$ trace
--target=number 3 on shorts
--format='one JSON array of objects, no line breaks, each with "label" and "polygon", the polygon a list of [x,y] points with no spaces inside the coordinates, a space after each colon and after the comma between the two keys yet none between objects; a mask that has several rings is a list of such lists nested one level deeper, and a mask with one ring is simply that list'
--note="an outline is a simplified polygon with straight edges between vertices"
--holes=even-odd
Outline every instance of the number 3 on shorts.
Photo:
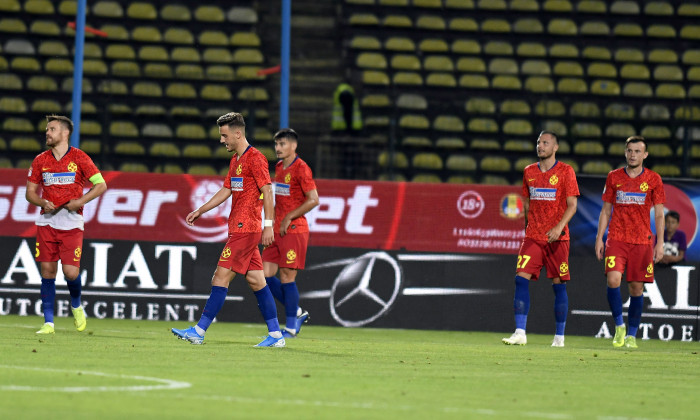
[{"label": "number 3 on shorts", "polygon": [[516,266],[516,268],[525,268],[525,267],[531,258],[531,256],[527,255],[518,255],[518,262]]},{"label": "number 3 on shorts", "polygon": [[608,256],[610,257],[606,257],[606,264],[608,268],[614,268],[615,266],[615,256]]}]

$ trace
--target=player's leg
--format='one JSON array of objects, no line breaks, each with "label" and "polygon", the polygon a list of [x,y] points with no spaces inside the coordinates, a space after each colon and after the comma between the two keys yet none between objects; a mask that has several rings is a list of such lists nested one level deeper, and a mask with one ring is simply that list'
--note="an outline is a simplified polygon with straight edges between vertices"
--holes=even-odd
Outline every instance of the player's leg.
[{"label": "player's leg", "polygon": [[280,270],[280,274],[284,296],[284,301],[286,321],[286,325],[284,333],[285,337],[295,337],[300,329],[297,317],[299,309],[299,292],[295,281],[297,273],[296,269],[281,267]]},{"label": "player's leg", "polygon": [[59,235],[61,239],[60,246],[60,255],[63,272],[71,298],[71,308],[74,318],[74,325],[78,331],[84,331],[86,327],[86,319],[81,300],[82,287],[80,275],[80,261],[82,254],[83,231],[79,229],[75,229],[68,231],[62,231]]},{"label": "player's leg", "polygon": [[37,334],[50,334],[54,333],[54,308],[56,291],[55,286],[59,255],[59,250],[58,243],[55,238],[55,230],[49,226],[37,226],[37,235],[35,257],[36,261],[40,263],[41,275],[41,285],[40,289],[42,304],[42,309],[45,322]]},{"label": "player's leg", "polygon": [[567,284],[570,279],[569,264],[569,241],[556,241],[545,246],[545,256],[547,272],[548,277],[552,279],[552,284],[554,295],[555,335],[552,344],[553,347],[564,347],[564,342],[566,321],[568,313],[568,303]]},{"label": "player's leg", "polygon": [[276,275],[278,270],[280,257],[279,244],[281,238],[279,234],[275,233],[275,239],[272,244],[264,248],[262,253],[264,276],[272,294],[279,302],[284,304],[284,296],[280,279]]},{"label": "player's leg", "polygon": [[41,285],[40,289],[42,304],[42,309],[45,322],[41,328],[35,333],[40,334],[51,334],[55,332],[54,325],[54,310],[56,290],[55,281],[58,265],[57,261],[50,262],[48,261],[40,262],[41,274]]},{"label": "player's leg", "polygon": [[628,287],[630,298],[630,302],[628,310],[628,330],[625,339],[625,347],[632,348],[637,348],[636,340],[636,336],[641,320],[644,300],[643,299],[644,283],[650,283],[654,281],[653,248],[649,245],[634,245],[634,249],[630,254],[627,270],[628,276]]},{"label": "player's leg", "polygon": [[513,306],[516,328],[514,333],[510,337],[501,339],[504,344],[513,345],[524,345],[527,343],[526,334],[526,327],[530,304],[529,285],[530,280],[536,280],[543,264],[541,245],[526,237],[521,246],[518,257],[516,268],[514,300]]},{"label": "player's leg", "polygon": [[608,240],[606,244],[604,264],[607,282],[607,297],[609,305],[615,324],[615,335],[613,339],[613,347],[621,347],[624,343],[624,338],[626,334],[626,329],[623,318],[622,311],[622,300],[620,288],[623,273],[627,263],[627,250],[624,245],[624,243]]},{"label": "player's leg", "polygon": [[269,287],[266,282],[263,270],[251,270],[246,273],[246,279],[250,288],[252,289],[257,300],[258,306],[262,316],[266,323],[268,328],[268,336],[261,342],[256,345],[256,347],[285,347],[285,341],[279,326],[275,301]]}]

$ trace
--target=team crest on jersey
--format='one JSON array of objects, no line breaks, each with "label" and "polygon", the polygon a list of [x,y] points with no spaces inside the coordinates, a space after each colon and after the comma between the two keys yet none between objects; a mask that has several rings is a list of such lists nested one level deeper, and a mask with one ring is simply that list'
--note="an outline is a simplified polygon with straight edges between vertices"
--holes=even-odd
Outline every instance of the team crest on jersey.
[{"label": "team crest on jersey", "polygon": [[647,267],[646,271],[650,274],[653,274],[653,263],[650,263]]},{"label": "team crest on jersey", "polygon": [[559,181],[557,176],[556,175],[552,175],[549,180],[549,183],[552,185],[556,185],[558,182]]},{"label": "team crest on jersey", "polygon": [[231,190],[234,191],[242,191],[244,190],[243,185],[243,178],[241,177],[232,177],[230,178],[231,184]]},{"label": "team crest on jersey", "polygon": [[243,165],[239,164],[236,170],[236,175],[241,175],[242,171],[242,166]]},{"label": "team crest on jersey", "polygon": [[646,182],[642,182],[644,183],[640,184],[640,190],[644,192],[648,191],[649,187],[647,183]]},{"label": "team crest on jersey", "polygon": [[74,251],[75,258],[79,259],[81,257],[82,253],[82,251],[80,247],[77,247]]},{"label": "team crest on jersey", "polygon": [[221,257],[224,259],[226,259],[230,257],[231,255],[231,249],[228,247],[226,247],[222,252]]},{"label": "team crest on jersey", "polygon": [[287,264],[290,264],[294,262],[297,256],[297,255],[295,251],[290,249],[287,253],[286,255],[287,259]]},{"label": "team crest on jersey", "polygon": [[289,173],[287,173],[284,178],[284,182],[288,184],[289,182],[290,184],[291,178],[291,174]]},{"label": "team crest on jersey", "polygon": [[562,262],[560,265],[559,269],[560,271],[560,275],[562,275],[562,276],[568,273],[569,268],[567,263],[566,262]]},{"label": "team crest on jersey", "polygon": [[71,161],[68,165],[67,167],[68,171],[72,172],[76,172],[77,170],[77,164]]}]

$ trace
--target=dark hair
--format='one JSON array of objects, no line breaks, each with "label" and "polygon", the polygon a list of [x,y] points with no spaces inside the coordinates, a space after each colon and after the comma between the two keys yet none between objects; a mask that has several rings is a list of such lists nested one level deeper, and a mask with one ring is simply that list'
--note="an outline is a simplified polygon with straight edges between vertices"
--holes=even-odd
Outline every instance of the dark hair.
[{"label": "dark hair", "polygon": [[545,134],[548,135],[552,136],[555,140],[558,145],[558,138],[557,134],[553,131],[548,130],[544,130],[542,131],[541,131],[538,137],[538,138]]},{"label": "dark hair", "polygon": [[72,120],[65,116],[64,116],[53,114],[46,116],[47,124],[53,121],[59,121],[59,122],[63,127],[69,131],[69,136],[72,135],[73,130],[74,126]]},{"label": "dark hair", "polygon": [[626,141],[626,146],[627,146],[632,143],[638,143],[640,142],[644,144],[645,152],[648,148],[645,138],[641,136],[630,136]]},{"label": "dark hair", "polygon": [[230,127],[238,127],[245,128],[245,122],[242,114],[234,112],[230,112],[221,116],[217,119],[217,123],[219,127],[226,125]]},{"label": "dark hair", "polygon": [[283,128],[274,134],[273,139],[275,141],[279,139],[286,138],[292,141],[297,142],[298,142],[298,135],[295,130],[294,130],[290,128]]},{"label": "dark hair", "polygon": [[678,212],[673,210],[669,210],[665,216],[666,217],[670,217],[675,218],[679,223],[680,221],[680,216]]}]

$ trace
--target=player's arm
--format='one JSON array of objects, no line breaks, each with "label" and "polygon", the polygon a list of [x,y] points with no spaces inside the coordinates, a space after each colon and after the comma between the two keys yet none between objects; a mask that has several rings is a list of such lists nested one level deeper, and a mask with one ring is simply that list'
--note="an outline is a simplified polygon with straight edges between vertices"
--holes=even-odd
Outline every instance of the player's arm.
[{"label": "player's arm", "polygon": [[523,196],[523,212],[524,216],[525,228],[527,228],[528,222],[529,202],[529,197],[525,196],[524,198]]},{"label": "player's arm", "polygon": [[270,184],[266,184],[260,188],[263,195],[264,224],[262,236],[262,242],[263,246],[267,246],[271,245],[274,239],[273,225],[275,217],[274,210],[273,192]]},{"label": "player's arm", "polygon": [[212,196],[208,201],[199,208],[192,212],[186,216],[186,221],[188,225],[192,225],[200,216],[221,204],[230,197],[232,193],[230,189],[223,186],[219,191]]},{"label": "player's arm", "polygon": [[663,208],[664,209],[663,204],[654,204],[655,220],[655,224],[656,228],[657,236],[656,240],[657,242],[654,248],[654,262],[657,263],[661,261],[664,255],[663,245],[664,241],[665,220]]},{"label": "player's arm", "polygon": [[41,208],[48,214],[56,209],[55,205],[51,201],[44,199],[39,196],[38,189],[39,185],[30,181],[27,181],[25,197],[28,202]]},{"label": "player's arm", "polygon": [[607,228],[611,217],[612,211],[612,203],[604,202],[599,218],[597,235],[595,242],[595,251],[596,257],[600,260],[602,260],[604,256],[604,249],[603,238],[605,231]]},{"label": "player's arm", "polygon": [[89,179],[93,184],[92,188],[84,195],[78,199],[73,199],[64,205],[65,208],[70,211],[76,211],[91,201],[103,194],[107,190],[107,186],[105,181],[101,174],[98,173],[89,178]]},{"label": "player's arm", "polygon": [[566,198],[567,207],[563,215],[561,220],[551,229],[546,233],[550,243],[559,239],[561,235],[563,230],[568,223],[576,212],[577,208],[577,196],[570,196]]},{"label": "player's arm", "polygon": [[291,223],[291,221],[306,214],[315,207],[319,205],[319,199],[317,190],[313,189],[305,192],[306,200],[298,207],[294,209],[287,213],[281,222],[280,229],[280,235],[283,236],[287,233],[287,229]]}]

